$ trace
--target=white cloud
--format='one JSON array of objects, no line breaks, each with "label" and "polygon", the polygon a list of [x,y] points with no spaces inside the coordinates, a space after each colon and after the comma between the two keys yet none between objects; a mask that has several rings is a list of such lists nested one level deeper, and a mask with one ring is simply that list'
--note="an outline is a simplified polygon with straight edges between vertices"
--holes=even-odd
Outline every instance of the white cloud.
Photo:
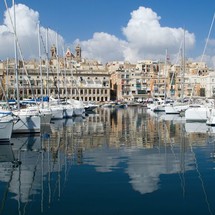
[{"label": "white cloud", "polygon": [[[15,5],[16,19],[16,30],[18,41],[20,45],[21,50],[24,59],[31,58],[38,58],[39,55],[38,50],[38,33],[39,13],[22,4],[17,4],[19,5]],[[14,57],[14,32],[12,23],[14,19],[14,11],[12,6],[4,14],[4,24],[0,26],[0,48],[1,46],[0,53],[1,59],[12,58]],[[56,34],[53,30],[49,29],[48,32],[49,43],[51,44],[56,43]],[[46,28],[40,27],[41,37],[45,43]],[[63,38],[60,36],[58,36],[59,44],[62,45],[63,43]],[[44,46],[41,45],[41,52],[45,54]]]},{"label": "white cloud", "polygon": [[107,63],[107,61],[116,60],[123,60],[123,51],[127,44],[127,42],[119,39],[115,36],[107,33],[102,32],[98,33],[99,32],[95,33],[94,32],[93,38],[86,41],[82,41],[78,40],[75,41],[75,44],[81,44],[83,57],[89,58],[92,59],[96,59],[100,61],[104,62],[104,58]]},{"label": "white cloud", "polygon": [[[128,23],[126,27],[123,28],[123,33],[129,42],[129,47],[125,52],[130,54],[124,57],[128,60],[135,60],[143,58],[160,58],[164,53],[167,48],[170,54],[174,54],[178,52],[180,45],[183,40],[184,36],[184,31],[182,28],[178,28],[162,27],[159,22],[161,18],[154,12],[149,8],[141,7],[131,13],[131,18]],[[195,36],[187,31],[186,31],[185,35],[186,47],[187,49],[192,48],[195,42]]]},{"label": "white cloud", "polygon": [[[166,26],[161,26],[160,21],[161,17],[158,16],[151,8],[139,7],[138,9],[133,11],[127,25],[122,28],[122,33],[126,39],[124,40],[118,38],[105,32],[95,32],[92,38],[85,41],[75,39],[74,44],[80,43],[82,50],[82,56],[91,59],[95,59],[104,63],[111,61],[120,60],[118,61],[126,60],[133,62],[144,59],[162,60],[165,56],[165,51],[167,48],[172,61],[175,62],[174,56],[177,56],[182,41],[184,36],[184,30],[181,28],[173,28]],[[22,4],[18,4],[16,7],[16,22],[18,39],[25,59],[38,57],[38,34],[37,25],[39,21],[39,13]],[[12,58],[14,57],[14,46],[13,31],[10,18],[9,17],[9,13],[5,10],[3,25],[0,25],[0,55],[1,59]],[[214,41],[210,40],[208,43],[207,56],[207,61],[211,66],[214,61]],[[187,51],[195,46],[195,37],[193,33],[186,31],[185,38]],[[49,50],[51,45],[56,43],[56,33],[54,30],[48,29]],[[41,49],[42,53],[45,53],[44,45],[45,41],[46,28],[41,25],[40,30],[43,40],[43,45],[41,42]],[[64,41],[63,37],[59,35],[58,40],[59,54],[62,54]],[[9,8],[9,11],[13,20],[13,8]]]},{"label": "white cloud", "polygon": [[[159,22],[161,18],[155,13],[151,8],[140,7],[131,13],[131,17],[126,27],[122,27],[122,31],[127,40],[125,41],[120,40],[114,36],[106,33],[94,33],[93,38],[87,41],[78,41],[81,45],[82,49],[85,50],[84,53],[87,57],[92,57],[103,61],[118,60],[127,60],[131,62],[148,58],[153,59],[160,59],[164,58],[165,50],[168,49],[169,54],[176,55],[179,50],[182,41],[184,37],[184,31],[182,28],[178,28],[162,27]],[[185,36],[186,44],[186,48],[189,49],[193,47],[195,42],[195,37],[193,33],[186,31]]]}]

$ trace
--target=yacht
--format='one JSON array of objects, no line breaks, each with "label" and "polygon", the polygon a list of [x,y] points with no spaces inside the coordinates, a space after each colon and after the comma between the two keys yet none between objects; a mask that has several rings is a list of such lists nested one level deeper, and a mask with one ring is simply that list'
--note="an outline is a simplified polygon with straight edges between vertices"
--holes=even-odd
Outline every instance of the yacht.
[{"label": "yacht", "polygon": [[36,133],[40,132],[41,124],[41,117],[38,111],[34,109],[30,109],[26,108],[24,109],[16,110],[12,111],[14,118],[14,119],[13,133]]},{"label": "yacht", "polygon": [[13,117],[11,115],[8,115],[0,117],[0,142],[9,141],[10,141],[13,129]]},{"label": "yacht", "polygon": [[73,109],[73,116],[79,116],[83,114],[84,114],[85,110],[85,108],[83,102],[78,100],[73,99],[69,99],[68,101],[67,99],[67,103],[71,105],[72,105]]}]

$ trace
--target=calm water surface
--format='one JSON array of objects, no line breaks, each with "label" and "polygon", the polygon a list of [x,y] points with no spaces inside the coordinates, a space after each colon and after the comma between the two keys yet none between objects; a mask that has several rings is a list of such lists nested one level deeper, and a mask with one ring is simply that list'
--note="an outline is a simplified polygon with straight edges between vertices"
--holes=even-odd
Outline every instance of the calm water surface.
[{"label": "calm water surface", "polygon": [[[81,215],[138,215],[142,214],[151,215],[157,214],[174,215],[184,214],[207,215],[215,214],[215,129],[207,126],[203,123],[186,123],[184,119],[176,115],[155,114],[141,107],[130,107],[126,109],[104,109],[100,108],[88,116],[62,120],[53,121],[50,126],[43,127],[42,134],[37,136],[13,136],[11,141],[12,145],[0,145],[0,215],[36,215],[40,214],[53,215],[66,214]],[[17,158],[20,163],[14,162]]]}]

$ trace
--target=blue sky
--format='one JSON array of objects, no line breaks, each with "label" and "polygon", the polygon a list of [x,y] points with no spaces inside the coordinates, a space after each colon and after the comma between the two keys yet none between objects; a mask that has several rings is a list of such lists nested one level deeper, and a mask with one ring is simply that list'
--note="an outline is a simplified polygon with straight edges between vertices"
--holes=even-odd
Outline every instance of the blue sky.
[{"label": "blue sky", "polygon": [[[174,59],[178,52],[182,35],[181,29],[185,28],[187,32],[186,45],[186,52],[187,58],[197,59],[202,55],[206,40],[215,10],[215,0],[191,0],[187,1],[183,0],[178,1],[168,0],[69,0],[59,1],[29,0],[18,0],[14,3],[26,5],[28,9],[22,8],[24,11],[21,18],[17,18],[17,22],[24,22],[25,14],[29,21],[32,14],[26,9],[31,10],[39,15],[31,20],[34,24],[39,19],[41,27],[48,28],[62,36],[62,43],[74,50],[74,44],[80,43],[84,57],[97,59],[103,62],[114,60],[124,60],[135,61],[147,58],[162,59],[165,53],[165,49],[168,49],[171,59]],[[20,32],[20,42],[23,49],[23,53],[32,57],[37,54],[36,51],[26,54],[31,46],[36,48],[37,40],[33,46],[33,40],[30,39],[27,30],[35,32],[35,29],[24,26],[27,36]],[[210,42],[206,51],[206,55],[205,59],[211,65],[215,66],[215,43],[215,25],[211,31]],[[3,14],[5,10],[4,1],[0,1],[0,16],[0,34],[4,33],[5,18]],[[0,58],[5,58],[9,53],[7,48],[5,53],[3,49],[0,53]],[[5,44],[5,38],[0,36],[0,45]],[[10,8],[12,3],[7,1]],[[19,37],[19,30],[16,31]],[[27,43],[29,47],[24,47]],[[141,20],[145,20],[144,24]],[[29,39],[29,43],[25,42]]]}]

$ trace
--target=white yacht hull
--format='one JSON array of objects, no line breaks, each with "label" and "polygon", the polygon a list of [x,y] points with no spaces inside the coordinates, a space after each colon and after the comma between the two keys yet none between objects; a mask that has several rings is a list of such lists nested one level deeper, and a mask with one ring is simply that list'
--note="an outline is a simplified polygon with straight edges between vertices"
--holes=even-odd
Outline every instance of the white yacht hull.
[{"label": "white yacht hull", "polygon": [[207,119],[206,124],[210,126],[215,126],[215,109],[214,108],[210,108],[207,113]]},{"label": "white yacht hull", "polygon": [[65,105],[64,108],[64,118],[69,118],[73,116],[74,114],[74,108],[70,105]]},{"label": "white yacht hull", "polygon": [[52,117],[52,113],[41,113],[41,124],[50,124],[51,119]]},{"label": "white yacht hull", "polygon": [[85,110],[84,108],[74,108],[74,111],[73,116],[82,116],[80,115],[84,114]]},{"label": "white yacht hull", "polygon": [[84,105],[82,101],[71,99],[70,98],[67,102],[74,108],[73,111],[73,116],[81,116],[85,111]]},{"label": "white yacht hull", "polygon": [[189,105],[174,105],[176,106],[172,105],[166,105],[165,108],[165,113],[168,114],[179,114],[179,113],[188,109]]},{"label": "white yacht hull", "polygon": [[193,108],[192,107],[188,108],[185,112],[185,117],[186,121],[194,121],[205,122],[207,121],[208,113],[208,108],[203,107],[197,108]]},{"label": "white yacht hull", "polygon": [[12,133],[13,127],[13,120],[11,119],[7,120],[5,119],[1,119],[0,122],[0,141],[10,141]]},{"label": "white yacht hull", "polygon": [[164,104],[162,105],[155,105],[151,110],[155,112],[164,112],[165,110],[165,105]]},{"label": "white yacht hull", "polygon": [[168,114],[179,114],[179,111],[174,108],[174,106],[170,105],[166,106],[165,107],[165,113]]},{"label": "white yacht hull", "polygon": [[63,108],[52,107],[50,108],[52,113],[52,118],[50,119],[63,119]]},{"label": "white yacht hull", "polygon": [[41,117],[38,115],[19,115],[15,121],[14,120],[13,133],[36,133],[40,132],[41,124]]}]

